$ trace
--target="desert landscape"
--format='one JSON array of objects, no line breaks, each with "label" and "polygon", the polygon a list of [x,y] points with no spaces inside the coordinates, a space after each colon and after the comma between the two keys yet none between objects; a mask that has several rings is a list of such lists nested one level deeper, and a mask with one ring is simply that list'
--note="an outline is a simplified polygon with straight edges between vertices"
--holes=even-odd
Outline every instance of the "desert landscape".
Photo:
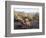
[{"label": "desert landscape", "polygon": [[37,11],[35,14],[31,13],[25,13],[24,11],[20,12],[21,11],[14,11],[14,29],[39,29],[39,13]]}]

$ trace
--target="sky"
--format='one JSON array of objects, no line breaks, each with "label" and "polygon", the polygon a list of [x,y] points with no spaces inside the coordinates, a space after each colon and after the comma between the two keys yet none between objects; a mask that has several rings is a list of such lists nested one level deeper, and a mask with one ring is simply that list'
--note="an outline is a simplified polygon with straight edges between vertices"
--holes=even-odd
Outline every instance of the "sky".
[{"label": "sky", "polygon": [[34,12],[38,12],[39,10],[35,8],[15,8],[15,11],[17,11],[29,13],[32,12],[30,13]]}]

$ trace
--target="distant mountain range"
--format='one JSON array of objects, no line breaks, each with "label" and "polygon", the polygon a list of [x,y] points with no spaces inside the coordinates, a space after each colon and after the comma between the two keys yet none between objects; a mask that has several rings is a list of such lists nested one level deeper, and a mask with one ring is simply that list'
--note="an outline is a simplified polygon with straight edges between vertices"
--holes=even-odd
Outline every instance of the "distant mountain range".
[{"label": "distant mountain range", "polygon": [[39,12],[35,12],[37,13],[33,12],[30,13],[30,12],[27,13],[23,11],[22,12],[18,11],[14,11],[14,13],[19,13],[25,15],[23,14],[28,14],[34,16],[39,16]]}]

